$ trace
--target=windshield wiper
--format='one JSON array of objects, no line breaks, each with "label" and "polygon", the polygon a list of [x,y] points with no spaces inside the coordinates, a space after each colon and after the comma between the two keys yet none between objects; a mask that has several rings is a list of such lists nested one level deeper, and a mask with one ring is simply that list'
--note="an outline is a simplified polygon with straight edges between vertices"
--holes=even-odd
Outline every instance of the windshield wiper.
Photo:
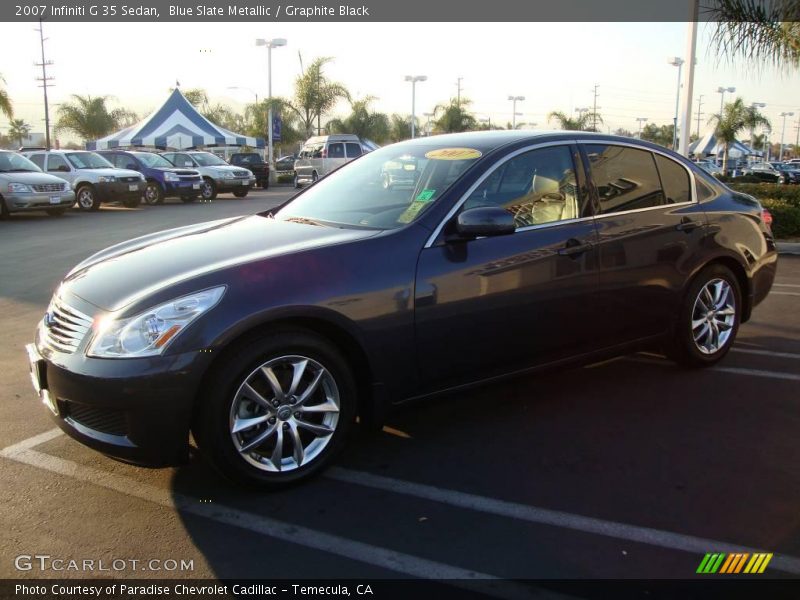
[{"label": "windshield wiper", "polygon": [[303,217],[289,217],[285,219],[285,221],[303,224],[321,226],[325,226],[324,224],[318,221],[309,218]]}]

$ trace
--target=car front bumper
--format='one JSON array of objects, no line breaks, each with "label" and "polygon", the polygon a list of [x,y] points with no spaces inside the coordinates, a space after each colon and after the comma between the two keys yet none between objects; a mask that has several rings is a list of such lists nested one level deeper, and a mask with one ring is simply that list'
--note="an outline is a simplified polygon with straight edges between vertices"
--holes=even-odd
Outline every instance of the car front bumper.
[{"label": "car front bumper", "polygon": [[202,179],[198,179],[195,181],[180,181],[176,182],[172,181],[164,181],[165,195],[169,197],[178,196],[185,197],[195,195],[199,195],[201,192]]},{"label": "car front bumper", "polygon": [[252,188],[256,182],[256,177],[251,177],[249,178],[225,178],[215,179],[215,183],[219,192],[226,191],[232,191]]},{"label": "car front bumper", "polygon": [[110,202],[123,200],[134,197],[141,196],[146,188],[146,181],[128,182],[118,182],[102,182],[94,184],[98,199],[102,202]]},{"label": "car front bumper", "polygon": [[14,212],[30,210],[43,210],[51,208],[67,208],[71,206],[75,203],[75,192],[71,191],[50,192],[18,193],[4,194],[5,203],[9,212]]},{"label": "car front bumper", "polygon": [[160,357],[132,359],[100,359],[87,357],[81,350],[68,354],[54,350],[42,341],[42,336],[37,329],[36,342],[26,346],[34,388],[55,423],[67,434],[83,444],[110,456],[129,462],[151,466],[164,466],[184,463],[188,458],[188,438],[193,404],[209,355],[196,352]]}]

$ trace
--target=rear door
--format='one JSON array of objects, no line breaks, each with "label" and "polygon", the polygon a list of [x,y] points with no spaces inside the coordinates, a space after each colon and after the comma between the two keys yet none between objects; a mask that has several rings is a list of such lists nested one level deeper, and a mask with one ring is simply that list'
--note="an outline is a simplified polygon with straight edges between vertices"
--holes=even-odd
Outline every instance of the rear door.
[{"label": "rear door", "polygon": [[584,144],[598,205],[596,220],[599,239],[600,278],[598,305],[601,316],[597,331],[609,344],[624,343],[662,333],[668,329],[680,306],[683,292],[688,277],[700,260],[701,246],[707,227],[705,213],[696,201],[693,179],[687,167],[664,154],[630,144]]},{"label": "rear door", "polygon": [[324,173],[320,173],[326,175],[332,171],[346,163],[347,159],[345,153],[345,142],[339,141],[329,141],[327,144],[324,155]]}]

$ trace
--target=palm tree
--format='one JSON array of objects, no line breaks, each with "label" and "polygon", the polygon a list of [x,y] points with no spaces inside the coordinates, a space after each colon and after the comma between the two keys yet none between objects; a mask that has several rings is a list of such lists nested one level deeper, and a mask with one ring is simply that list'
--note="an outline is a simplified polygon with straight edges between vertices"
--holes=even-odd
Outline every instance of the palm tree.
[{"label": "palm tree", "polygon": [[571,117],[566,113],[559,111],[553,111],[547,115],[548,121],[556,121],[562,130],[594,130],[588,126],[590,122],[592,123],[596,122],[602,125],[603,121],[601,116],[592,112],[581,112],[578,117]]},{"label": "palm tree", "polygon": [[[8,94],[6,90],[0,87],[0,113],[4,114],[7,118],[11,119],[13,116],[13,108],[12,103]],[[5,79],[0,74],[0,83],[5,83]]]},{"label": "palm tree", "polygon": [[795,0],[775,0],[771,2],[760,2],[752,0],[716,0],[706,12],[709,17],[709,21],[717,23],[715,32],[712,37],[711,44],[718,56],[726,56],[730,62],[737,57],[745,60],[769,63],[780,68],[797,68],[800,64],[800,4]]},{"label": "palm tree", "polygon": [[269,107],[271,102],[274,115],[280,116],[281,122],[281,136],[280,145],[290,145],[306,139],[306,132],[300,128],[299,119],[295,113],[289,108],[286,100],[275,96],[271,100],[267,99],[261,101],[257,104],[248,104],[245,109],[245,126],[244,131],[253,136],[267,138],[268,134],[267,123]]},{"label": "palm tree", "polygon": [[389,138],[390,130],[389,118],[386,114],[369,110],[369,104],[377,98],[368,96],[361,100],[351,101],[351,114],[344,119],[334,119],[325,126],[329,133],[351,133],[357,135],[361,138],[366,138],[382,144]]},{"label": "palm tree", "polygon": [[343,84],[330,81],[323,73],[324,66],[331,61],[332,57],[322,57],[314,60],[305,71],[295,80],[295,96],[293,101],[287,102],[287,106],[298,116],[307,136],[313,135],[314,121],[317,120],[319,133],[319,125],[321,117],[332,109],[340,99],[350,100],[350,93]]},{"label": "palm tree", "polygon": [[[411,138],[411,119],[410,115],[401,115],[396,113],[391,115],[390,120],[390,140],[393,142],[403,141]],[[418,127],[418,123],[415,122],[415,127]]]},{"label": "palm tree", "polygon": [[727,164],[730,145],[735,142],[738,135],[741,131],[754,129],[760,126],[767,129],[771,128],[770,121],[755,108],[746,105],[740,97],[733,102],[725,105],[721,114],[717,113],[711,116],[708,123],[716,125],[714,134],[718,142],[724,143],[723,166],[722,164],[723,173],[727,173]]},{"label": "palm tree", "polygon": [[434,122],[434,131],[437,133],[454,133],[475,130],[478,125],[477,119],[464,108],[470,104],[470,100],[463,98],[459,101],[453,97],[448,105],[437,105],[434,109],[434,117],[438,117]]},{"label": "palm tree", "polygon": [[29,136],[31,130],[31,126],[21,119],[11,119],[8,134],[10,138],[18,141],[21,147],[23,144],[23,140]]},{"label": "palm tree", "polygon": [[73,94],[71,102],[63,103],[58,109],[58,120],[55,126],[55,131],[72,131],[85,141],[100,138],[111,133],[117,129],[130,118],[130,112],[124,109],[116,109],[109,111],[106,104],[110,96],[93,97],[89,95],[84,96]]}]

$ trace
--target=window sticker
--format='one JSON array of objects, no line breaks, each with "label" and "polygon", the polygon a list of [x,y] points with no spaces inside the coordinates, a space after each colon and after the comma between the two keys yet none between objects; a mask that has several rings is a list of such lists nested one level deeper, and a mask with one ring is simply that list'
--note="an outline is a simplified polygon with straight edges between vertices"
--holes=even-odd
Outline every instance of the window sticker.
[{"label": "window sticker", "polygon": [[425,157],[429,159],[446,160],[470,160],[479,158],[482,154],[479,150],[468,148],[444,148],[430,151],[425,154]]},{"label": "window sticker", "polygon": [[398,218],[399,223],[407,224],[414,220],[429,204],[429,200],[414,200],[404,212]]},{"label": "window sticker", "polygon": [[436,193],[436,189],[423,189],[414,200],[418,201],[423,202],[428,202],[433,198]]}]

